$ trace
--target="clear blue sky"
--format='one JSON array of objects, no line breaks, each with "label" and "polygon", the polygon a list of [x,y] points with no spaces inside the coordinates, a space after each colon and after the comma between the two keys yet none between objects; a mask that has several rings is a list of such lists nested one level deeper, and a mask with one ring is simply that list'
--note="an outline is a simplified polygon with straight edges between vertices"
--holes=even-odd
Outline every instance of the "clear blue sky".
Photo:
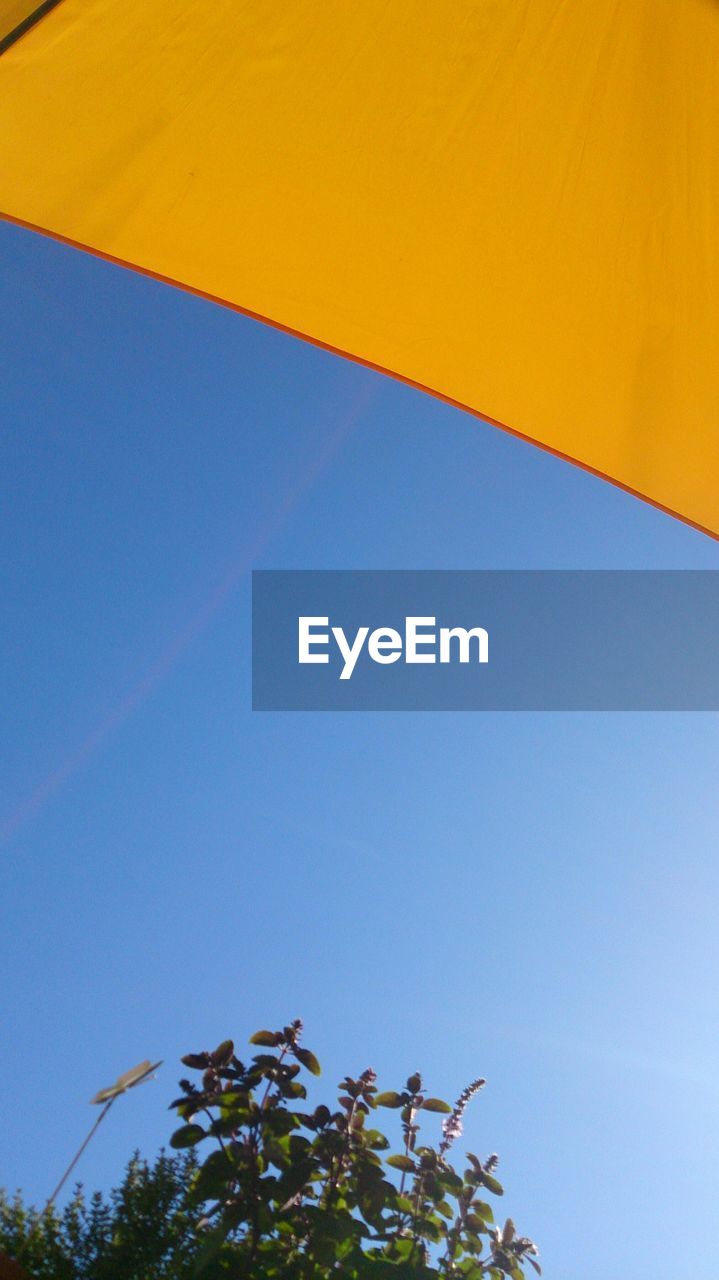
[{"label": "clear blue sky", "polygon": [[2,557],[2,1095],[0,1182],[45,1197],[93,1117],[88,1097],[146,1055],[166,1059],[158,1080],[120,1101],[80,1167],[88,1186],[109,1186],[136,1145],[151,1155],[170,1134],[179,1055],[301,1014],[330,1088],[345,1071],[374,1065],[387,1088],[420,1066],[433,1092],[451,1098],[478,1072],[490,1079],[466,1126],[471,1149],[501,1152],[507,1209],[540,1244],[550,1280],[703,1275],[719,1185],[717,845],[718,736],[716,715],[252,714],[249,708],[249,568],[719,567],[719,545],[604,483],[410,389],[235,314],[4,224],[0,229]]}]

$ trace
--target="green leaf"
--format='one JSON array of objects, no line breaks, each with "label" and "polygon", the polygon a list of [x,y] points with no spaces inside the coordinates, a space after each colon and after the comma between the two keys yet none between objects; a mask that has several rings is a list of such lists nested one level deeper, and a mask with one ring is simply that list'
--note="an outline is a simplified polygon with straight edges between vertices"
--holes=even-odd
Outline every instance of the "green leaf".
[{"label": "green leaf", "polygon": [[282,1096],[290,1098],[307,1098],[307,1089],[298,1082],[291,1081],[280,1085]]},{"label": "green leaf", "polygon": [[233,1165],[225,1150],[216,1150],[211,1153],[197,1173],[191,1191],[191,1200],[193,1204],[201,1204],[208,1200],[219,1200],[227,1190],[228,1185],[237,1174],[237,1170]]},{"label": "green leaf", "polygon": [[454,1171],[447,1169],[442,1169],[438,1174],[438,1180],[441,1186],[446,1189],[449,1193],[456,1197],[462,1193],[464,1186],[462,1180]]},{"label": "green leaf", "polygon": [[249,1096],[247,1092],[243,1090],[233,1088],[224,1090],[215,1100],[213,1097],[213,1106],[217,1106],[223,1111],[238,1110],[236,1109],[247,1110],[249,1103]]},{"label": "green leaf", "polygon": [[250,1037],[249,1044],[271,1047],[277,1047],[282,1041],[282,1037],[281,1033],[274,1033],[267,1030],[260,1030]]},{"label": "green leaf", "polygon": [[170,1139],[170,1146],[174,1149],[178,1150],[188,1148],[194,1146],[207,1136],[206,1132],[200,1125],[194,1124],[188,1124],[181,1127],[174,1132]]},{"label": "green leaf", "polygon": [[390,1166],[397,1169],[408,1172],[414,1172],[416,1168],[415,1162],[405,1155],[393,1155],[388,1158],[386,1163]]},{"label": "green leaf", "polygon": [[432,1112],[446,1114],[451,1114],[452,1108],[449,1104],[440,1099],[434,1098],[427,1098],[421,1104],[420,1109]]},{"label": "green leaf", "polygon": [[420,1220],[418,1224],[421,1231],[425,1238],[436,1243],[440,1241],[446,1233],[447,1229],[444,1221],[436,1215],[431,1216]]},{"label": "green leaf", "polygon": [[409,1259],[415,1251],[416,1246],[414,1240],[410,1238],[400,1238],[393,1244],[393,1250],[397,1257],[404,1259]]},{"label": "green leaf", "polygon": [[211,1055],[212,1062],[215,1067],[224,1067],[229,1063],[234,1053],[234,1044],[232,1040],[224,1040]]},{"label": "green leaf", "polygon": [[293,1051],[296,1057],[301,1064],[315,1076],[321,1075],[321,1067],[315,1055],[309,1050],[305,1048],[298,1047]]},{"label": "green leaf", "polygon": [[263,1054],[253,1055],[253,1061],[260,1070],[264,1072],[269,1069],[274,1069],[279,1063],[279,1058],[277,1055]]},{"label": "green leaf", "polygon": [[483,1173],[481,1181],[484,1186],[494,1194],[501,1197],[504,1193],[504,1190],[501,1184],[493,1177],[487,1173]]},{"label": "green leaf", "polygon": [[209,1055],[206,1053],[190,1053],[181,1058],[181,1062],[185,1065],[193,1069],[204,1070],[209,1064]]},{"label": "green leaf", "polygon": [[375,1096],[374,1101],[375,1105],[395,1109],[402,1107],[404,1101],[401,1095],[393,1090],[387,1092],[379,1093]]},{"label": "green leaf", "polygon": [[387,1138],[379,1130],[373,1129],[365,1129],[365,1138],[368,1145],[372,1150],[384,1150],[388,1148],[389,1142]]}]

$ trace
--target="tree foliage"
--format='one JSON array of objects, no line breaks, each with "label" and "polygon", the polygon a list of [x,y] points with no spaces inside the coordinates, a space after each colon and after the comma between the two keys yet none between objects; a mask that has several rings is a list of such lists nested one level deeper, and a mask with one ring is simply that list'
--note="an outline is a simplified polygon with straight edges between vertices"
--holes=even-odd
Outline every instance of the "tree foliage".
[{"label": "tree foliage", "polygon": [[[379,1092],[372,1069],[342,1079],[335,1104],[308,1106],[306,1080],[321,1073],[316,1057],[301,1042],[302,1024],[298,1020],[278,1031],[258,1031],[250,1040],[256,1051],[245,1065],[228,1039],[212,1052],[189,1053],[182,1062],[200,1078],[181,1080],[182,1095],[172,1104],[183,1121],[170,1140],[178,1155],[160,1154],[152,1166],[135,1155],[120,1186],[106,1200],[99,1192],[87,1200],[80,1188],[62,1212],[39,1217],[0,1192],[0,1248],[37,1280],[215,1280],[450,1280],[525,1280],[527,1265],[540,1272],[535,1244],[517,1232],[511,1219],[498,1226],[491,1203],[504,1192],[496,1177],[497,1157],[467,1154],[461,1173],[450,1161],[450,1151],[461,1134],[465,1108],[486,1082],[480,1079],[467,1086],[453,1106],[426,1093],[419,1073],[412,1074],[399,1091]],[[392,1143],[379,1123],[384,1108],[396,1113]],[[425,1121],[438,1127],[436,1142],[424,1137]],[[201,1162],[201,1143],[212,1147]]]},{"label": "tree foliage", "polygon": [[[34,1280],[192,1280],[198,1249],[198,1226],[203,1214],[192,1192],[199,1164],[193,1152],[172,1156],[161,1153],[151,1165],[136,1154],[130,1161],[120,1184],[106,1197],[98,1192],[87,1198],[80,1187],[60,1214],[54,1210],[40,1217],[25,1206],[19,1194],[9,1198],[0,1188],[0,1250],[11,1258],[20,1257],[23,1270]],[[207,1270],[206,1280],[217,1280],[228,1275],[229,1249],[222,1251]],[[4,1274],[0,1260],[0,1277]]]}]

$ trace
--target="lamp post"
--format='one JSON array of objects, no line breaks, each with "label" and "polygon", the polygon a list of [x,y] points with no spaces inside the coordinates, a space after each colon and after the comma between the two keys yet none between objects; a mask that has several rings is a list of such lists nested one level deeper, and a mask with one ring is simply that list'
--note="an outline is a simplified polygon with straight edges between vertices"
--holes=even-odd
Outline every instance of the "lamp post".
[{"label": "lamp post", "polygon": [[62,1175],[24,1240],[15,1261],[0,1252],[0,1280],[27,1280],[27,1274],[19,1264],[20,1260],[44,1218],[49,1211],[81,1157],[117,1098],[131,1089],[154,1078],[154,1072],[162,1065],[161,1061],[153,1063],[148,1059],[118,1077],[114,1084],[100,1090],[91,1100],[91,1104],[101,1106],[101,1110],[90,1130]]}]

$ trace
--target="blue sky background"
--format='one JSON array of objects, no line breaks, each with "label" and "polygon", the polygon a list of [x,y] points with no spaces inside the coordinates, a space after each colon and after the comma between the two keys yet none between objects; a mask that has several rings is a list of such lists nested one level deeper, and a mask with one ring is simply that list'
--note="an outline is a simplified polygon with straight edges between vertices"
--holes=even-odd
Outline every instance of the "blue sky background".
[{"label": "blue sky background", "polygon": [[627,1274],[664,1280],[706,1271],[718,1184],[717,718],[712,715],[251,714],[250,708],[249,568],[719,567],[718,545],[605,483],[417,392],[232,313],[13,227],[0,226],[2,560],[1,1072],[0,1181],[43,1199],[94,1118],[87,1098],[145,1055],[167,1060],[156,1082],[119,1101],[79,1170],[89,1186],[109,1186],[136,1145],[151,1155],[170,1134],[179,1055],[301,1015],[329,1089],[345,1071],[373,1065],[388,1088],[420,1066],[433,1093],[452,1098],[478,1072],[490,1080],[466,1124],[470,1149],[501,1152],[507,1209],[538,1242],[551,1280],[599,1280]]}]

